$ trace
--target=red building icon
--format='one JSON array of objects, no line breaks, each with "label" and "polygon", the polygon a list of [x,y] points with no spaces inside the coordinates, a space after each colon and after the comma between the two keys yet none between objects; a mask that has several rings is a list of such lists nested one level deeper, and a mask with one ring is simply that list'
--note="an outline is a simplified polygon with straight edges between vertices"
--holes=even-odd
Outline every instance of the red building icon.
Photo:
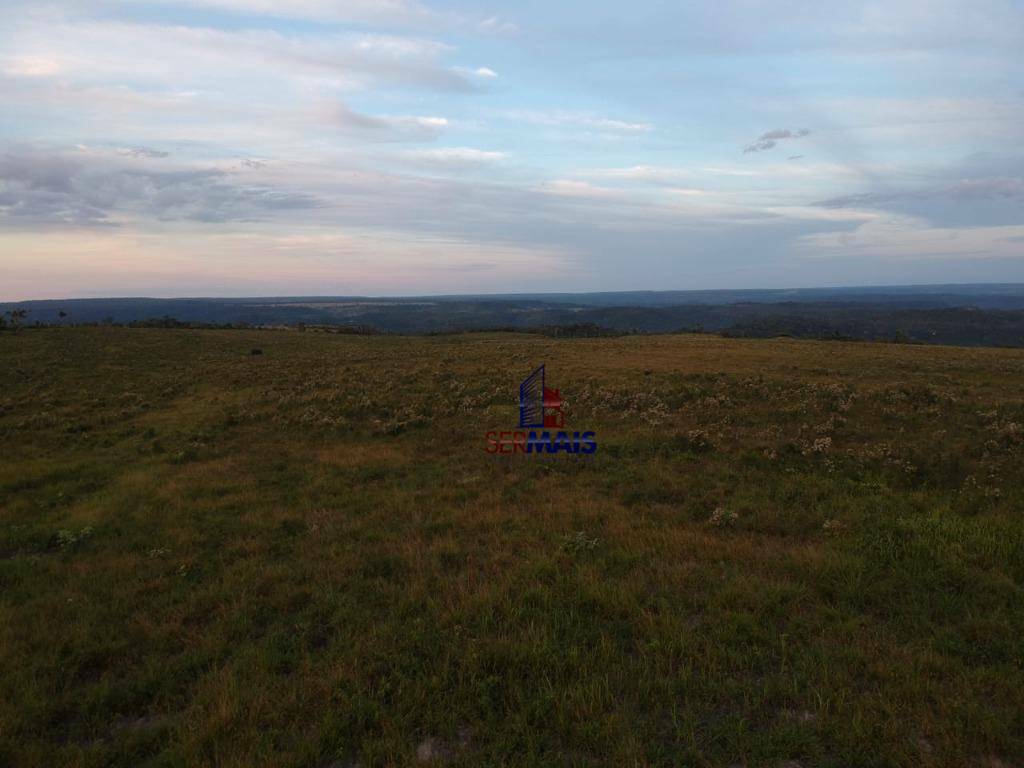
[{"label": "red building icon", "polygon": [[565,426],[565,417],[562,411],[563,401],[560,394],[560,390],[551,388],[543,387],[543,404],[544,414],[543,423],[544,427],[560,429]]}]

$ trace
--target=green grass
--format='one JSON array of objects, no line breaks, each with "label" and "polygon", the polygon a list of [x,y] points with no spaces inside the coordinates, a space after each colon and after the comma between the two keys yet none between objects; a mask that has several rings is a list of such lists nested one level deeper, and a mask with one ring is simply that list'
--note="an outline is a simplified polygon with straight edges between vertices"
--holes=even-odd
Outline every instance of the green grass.
[{"label": "green grass", "polygon": [[[1024,351],[667,336],[566,340],[496,334],[424,338],[339,336],[317,333],[99,329],[34,330],[0,334],[0,764],[16,766],[363,766],[416,764],[428,754],[449,765],[1017,766],[1024,762]],[[594,457],[493,456],[484,451],[487,430],[515,429],[517,382],[542,361],[568,401],[569,427],[597,430],[600,448]]]}]

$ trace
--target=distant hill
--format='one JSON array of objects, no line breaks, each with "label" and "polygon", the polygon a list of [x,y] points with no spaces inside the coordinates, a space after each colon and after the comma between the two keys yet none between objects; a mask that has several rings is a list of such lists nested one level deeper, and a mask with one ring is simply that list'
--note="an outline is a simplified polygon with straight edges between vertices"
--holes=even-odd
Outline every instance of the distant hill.
[{"label": "distant hill", "polygon": [[346,297],[215,298],[163,299],[137,298],[53,300],[0,304],[0,313],[18,309],[27,311],[26,324],[130,324],[162,319],[195,325],[290,326],[309,325],[369,329],[390,333],[417,334],[500,328],[522,330],[564,327],[590,327],[628,333],[652,333],[700,330],[735,336],[764,337],[787,335],[799,337],[880,340],[986,346],[1024,346],[1024,284],[991,284],[775,290],[660,291],[573,294],[536,294],[414,297],[410,298]]}]

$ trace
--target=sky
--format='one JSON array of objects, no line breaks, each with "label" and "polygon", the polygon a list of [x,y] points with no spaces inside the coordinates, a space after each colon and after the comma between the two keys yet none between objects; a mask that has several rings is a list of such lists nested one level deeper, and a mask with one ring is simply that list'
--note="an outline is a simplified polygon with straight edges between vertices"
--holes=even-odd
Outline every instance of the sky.
[{"label": "sky", "polygon": [[1024,0],[718,0],[704,3],[645,0],[522,0],[500,3],[434,0],[0,0],[0,300],[125,296],[393,295],[1024,282]]}]

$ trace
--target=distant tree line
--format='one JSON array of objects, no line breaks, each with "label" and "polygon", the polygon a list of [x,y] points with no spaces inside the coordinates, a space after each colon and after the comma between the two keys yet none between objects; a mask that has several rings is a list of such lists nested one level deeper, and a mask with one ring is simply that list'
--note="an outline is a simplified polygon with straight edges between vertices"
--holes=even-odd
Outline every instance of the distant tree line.
[{"label": "distant tree line", "polygon": [[182,321],[170,316],[159,317],[127,322],[124,326],[131,328],[192,329],[221,330],[264,330],[287,329],[305,332],[325,333],[349,335],[375,335],[383,333],[379,330],[368,326],[320,325],[313,325],[301,322],[292,324],[270,326],[245,323],[218,323]]},{"label": "distant tree line", "polygon": [[27,316],[28,311],[24,309],[15,309],[0,314],[0,330],[17,330],[21,328]]},{"label": "distant tree line", "polygon": [[[26,319],[29,313],[28,309],[13,309],[0,313],[0,331],[7,330],[17,331],[26,325]],[[63,325],[68,313],[63,310],[58,310],[58,325]],[[37,320],[32,327],[46,327],[47,324],[42,323]]]},{"label": "distant tree line", "polygon": [[[381,311],[359,324],[297,321],[293,318],[272,319],[254,318],[231,322],[182,320],[170,315],[119,322],[109,315],[100,321],[74,322],[74,326],[117,326],[133,328],[275,330],[352,335],[439,335],[500,332],[532,334],[554,338],[600,338],[642,334],[679,333],[716,333],[725,337],[746,338],[786,337],[838,341],[868,341],[907,344],[954,344],[980,346],[1024,347],[1024,310],[983,310],[965,307],[910,309],[894,309],[848,304],[811,305],[783,304],[694,307],[574,309],[571,313],[556,309],[533,310],[512,324],[505,317],[473,312],[445,313],[432,308],[428,316],[409,319],[406,314],[419,308],[396,307],[396,316]],[[28,322],[29,309],[14,307],[0,314],[0,331],[17,331],[23,328],[67,327],[69,314],[63,310],[47,314],[49,321]]]}]

